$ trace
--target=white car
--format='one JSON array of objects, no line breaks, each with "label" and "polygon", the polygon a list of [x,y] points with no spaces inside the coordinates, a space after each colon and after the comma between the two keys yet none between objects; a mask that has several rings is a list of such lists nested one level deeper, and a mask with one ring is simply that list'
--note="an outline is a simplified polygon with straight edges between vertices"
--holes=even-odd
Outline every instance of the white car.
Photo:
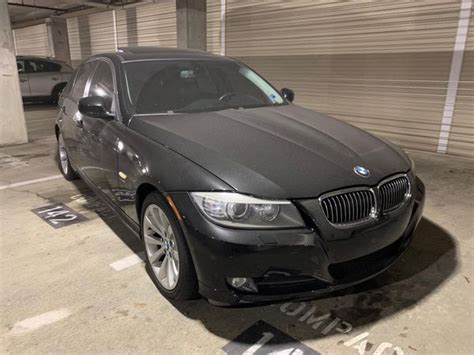
[{"label": "white car", "polygon": [[63,88],[65,87],[73,72],[73,68],[66,63],[53,58],[33,56],[18,56],[16,58],[22,97],[24,101],[48,101],[52,103],[56,103]]}]

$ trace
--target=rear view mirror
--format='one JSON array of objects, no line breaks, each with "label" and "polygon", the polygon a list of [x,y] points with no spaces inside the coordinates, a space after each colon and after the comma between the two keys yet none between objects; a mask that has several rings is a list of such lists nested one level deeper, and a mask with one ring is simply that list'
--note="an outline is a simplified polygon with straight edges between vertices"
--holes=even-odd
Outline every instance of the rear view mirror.
[{"label": "rear view mirror", "polygon": [[78,108],[80,113],[84,115],[96,118],[112,118],[115,116],[107,110],[106,102],[104,98],[100,96],[92,96],[88,97],[85,97],[79,100],[79,104]]},{"label": "rear view mirror", "polygon": [[287,101],[292,102],[294,101],[295,94],[294,91],[288,88],[282,88],[280,91],[282,95]]}]

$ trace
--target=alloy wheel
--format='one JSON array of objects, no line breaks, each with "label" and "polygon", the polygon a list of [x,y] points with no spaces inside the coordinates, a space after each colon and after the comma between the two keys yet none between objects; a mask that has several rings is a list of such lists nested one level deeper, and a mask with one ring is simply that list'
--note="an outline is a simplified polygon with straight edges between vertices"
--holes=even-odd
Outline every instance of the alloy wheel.
[{"label": "alloy wheel", "polygon": [[151,268],[161,286],[168,290],[172,290],[176,287],[179,277],[179,254],[176,242],[176,237],[168,218],[162,209],[158,206],[154,204],[149,204],[145,211],[143,221],[143,236],[146,251]]},{"label": "alloy wheel", "polygon": [[68,158],[67,153],[65,147],[64,140],[62,136],[62,134],[60,134],[58,138],[58,150],[61,166],[63,173],[67,175],[68,173]]}]

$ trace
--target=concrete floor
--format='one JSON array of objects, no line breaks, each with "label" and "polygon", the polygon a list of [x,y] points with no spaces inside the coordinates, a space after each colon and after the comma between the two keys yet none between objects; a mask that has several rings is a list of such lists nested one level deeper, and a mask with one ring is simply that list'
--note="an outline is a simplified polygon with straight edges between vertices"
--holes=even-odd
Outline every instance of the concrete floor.
[{"label": "concrete floor", "polygon": [[[411,248],[391,270],[362,285],[312,301],[243,308],[217,308],[202,300],[171,304],[158,293],[135,254],[141,252],[141,245],[89,191],[82,182],[70,183],[57,176],[59,172],[54,161],[55,141],[53,136],[54,108],[35,106],[27,108],[27,124],[31,140],[29,144],[0,148],[1,316],[0,353],[148,353],[179,354],[224,354],[222,348],[258,321],[262,320],[321,354],[472,354],[474,346],[473,289],[473,238],[474,164],[472,160],[428,154],[412,153],[417,165],[417,172],[428,188],[425,213]],[[59,201],[85,216],[87,221],[55,230],[30,211]],[[253,342],[242,340],[237,348],[250,354],[263,352]],[[280,354],[302,354],[285,340],[280,340]],[[50,180],[11,187],[5,185],[46,177]],[[116,262],[131,256],[130,266],[118,271]]]}]

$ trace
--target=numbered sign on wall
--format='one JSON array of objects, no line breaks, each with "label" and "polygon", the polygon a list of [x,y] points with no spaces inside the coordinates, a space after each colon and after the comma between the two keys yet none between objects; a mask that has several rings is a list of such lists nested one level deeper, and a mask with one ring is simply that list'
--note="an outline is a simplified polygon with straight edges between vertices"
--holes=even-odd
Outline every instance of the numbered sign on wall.
[{"label": "numbered sign on wall", "polygon": [[62,203],[54,204],[30,210],[48,224],[55,228],[60,228],[77,223],[87,220],[85,217]]},{"label": "numbered sign on wall", "polygon": [[318,355],[320,353],[312,349],[285,333],[265,322],[260,320],[245,331],[232,341],[222,348],[227,355],[261,355],[265,354],[280,355]]}]

